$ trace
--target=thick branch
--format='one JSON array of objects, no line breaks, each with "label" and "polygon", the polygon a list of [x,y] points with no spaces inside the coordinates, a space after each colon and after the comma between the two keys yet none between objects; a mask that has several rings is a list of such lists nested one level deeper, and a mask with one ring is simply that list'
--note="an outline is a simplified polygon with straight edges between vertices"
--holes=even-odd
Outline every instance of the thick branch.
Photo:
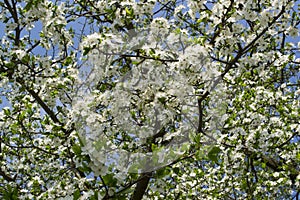
[{"label": "thick branch", "polygon": [[144,194],[145,193],[150,180],[151,174],[153,173],[149,172],[146,172],[148,173],[143,173],[141,174],[141,178],[137,184],[133,194],[131,198],[131,200],[141,200]]}]

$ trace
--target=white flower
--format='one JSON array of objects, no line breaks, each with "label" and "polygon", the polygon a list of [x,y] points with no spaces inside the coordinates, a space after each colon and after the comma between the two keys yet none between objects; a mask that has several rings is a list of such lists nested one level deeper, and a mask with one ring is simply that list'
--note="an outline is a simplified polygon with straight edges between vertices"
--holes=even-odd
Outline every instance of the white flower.
[{"label": "white flower", "polygon": [[182,12],[180,11],[186,8],[184,5],[180,5],[175,8],[174,15],[176,15],[180,12]]},{"label": "white flower", "polygon": [[87,192],[84,191],[82,196],[81,196],[80,200],[84,200],[89,199],[89,197],[93,195],[95,193],[91,190],[90,190]]},{"label": "white flower", "polygon": [[20,60],[27,54],[26,51],[22,50],[21,50],[16,50],[15,52],[19,60],[20,58]]},{"label": "white flower", "polygon": [[94,33],[92,34],[87,36],[84,40],[82,44],[82,46],[91,46],[95,44],[98,44],[99,43],[99,39],[102,37],[98,34],[100,33]]},{"label": "white flower", "polygon": [[162,34],[162,36],[166,35],[169,31],[169,26],[170,28],[169,22],[164,18],[155,18],[152,22],[150,26],[151,28],[151,32],[156,35],[157,34],[161,36]]},{"label": "white flower", "polygon": [[261,26],[263,27],[267,26],[269,21],[271,18],[271,12],[269,10],[265,10],[261,13],[260,20]]},{"label": "white flower", "polygon": [[253,21],[257,19],[257,16],[255,12],[249,10],[249,11],[244,12],[244,16],[246,20],[248,20]]},{"label": "white flower", "polygon": [[292,37],[297,37],[299,34],[299,30],[298,29],[293,27],[289,27],[287,31],[288,31],[288,34]]},{"label": "white flower", "polygon": [[61,197],[57,199],[59,200],[73,200],[73,196],[64,196],[66,197]]},{"label": "white flower", "polygon": [[279,175],[279,172],[274,172],[273,175],[275,177],[279,177],[280,173]]}]

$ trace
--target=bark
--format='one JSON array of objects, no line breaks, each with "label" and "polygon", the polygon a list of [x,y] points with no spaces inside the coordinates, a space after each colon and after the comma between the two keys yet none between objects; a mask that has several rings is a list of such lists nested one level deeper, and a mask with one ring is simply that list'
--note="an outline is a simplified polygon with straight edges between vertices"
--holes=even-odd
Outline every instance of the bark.
[{"label": "bark", "polygon": [[131,198],[131,200],[140,200],[144,197],[143,196],[145,193],[149,183],[150,179],[152,173],[150,172],[146,172],[148,173],[143,173],[141,174],[141,178],[139,182],[137,184],[133,194]]}]

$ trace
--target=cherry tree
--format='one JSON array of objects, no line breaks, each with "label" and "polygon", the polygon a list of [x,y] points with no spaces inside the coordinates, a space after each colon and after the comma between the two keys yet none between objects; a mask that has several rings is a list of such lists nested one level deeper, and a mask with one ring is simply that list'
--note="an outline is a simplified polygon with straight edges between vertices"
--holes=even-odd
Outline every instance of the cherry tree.
[{"label": "cherry tree", "polygon": [[300,138],[299,35],[299,2],[290,0],[215,0],[209,1],[197,0],[150,0],[146,1],[82,0],[48,1],[44,0],[1,0],[0,5],[0,26],[3,30],[0,51],[0,78],[2,102],[0,116],[0,197],[4,199],[234,199],[300,199]]}]

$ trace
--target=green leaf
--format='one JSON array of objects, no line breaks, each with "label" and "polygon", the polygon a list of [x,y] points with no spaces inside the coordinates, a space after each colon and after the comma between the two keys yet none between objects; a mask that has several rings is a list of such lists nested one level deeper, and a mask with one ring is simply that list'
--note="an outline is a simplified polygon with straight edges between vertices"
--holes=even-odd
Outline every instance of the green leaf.
[{"label": "green leaf", "polygon": [[97,190],[96,192],[95,190],[94,193],[95,200],[98,200],[99,199],[98,194]]},{"label": "green leaf", "polygon": [[22,58],[22,62],[27,63],[30,61],[30,57],[29,54],[27,54]]},{"label": "green leaf", "polygon": [[154,56],[155,55],[155,51],[152,47],[149,52],[150,56]]},{"label": "green leaf", "polygon": [[114,177],[113,174],[108,174],[102,177],[103,179],[103,180],[107,186],[116,186],[114,185],[118,182],[117,181]]},{"label": "green leaf", "polygon": [[166,98],[165,97],[162,97],[158,98],[158,101],[163,104],[167,103],[166,102]]},{"label": "green leaf", "polygon": [[85,47],[84,46],[83,51],[84,49],[83,56],[86,56],[91,50],[91,48],[89,47]]},{"label": "green leaf", "polygon": [[18,192],[17,188],[12,188],[9,184],[6,189],[3,190],[3,196],[2,196],[4,200],[17,200],[18,198]]},{"label": "green leaf", "polygon": [[197,144],[200,144],[201,137],[200,134],[196,134],[194,138],[194,142]]},{"label": "green leaf", "polygon": [[4,113],[6,116],[10,116],[11,112],[10,114],[10,109],[2,109],[4,110]]},{"label": "green leaf", "polygon": [[32,0],[28,2],[24,8],[24,10],[28,11],[29,10],[32,8],[33,4],[33,0]]},{"label": "green leaf", "polygon": [[73,145],[72,148],[73,152],[77,155],[81,155],[81,151],[82,153],[81,148],[79,145]]},{"label": "green leaf", "polygon": [[218,160],[218,155],[221,150],[219,147],[214,146],[209,152],[208,154],[208,158],[212,161],[217,162]]},{"label": "green leaf", "polygon": [[127,15],[132,17],[133,15],[133,9],[130,9],[126,7],[125,10]]},{"label": "green leaf", "polygon": [[296,157],[299,161],[300,159],[300,153],[298,153]]},{"label": "green leaf", "polygon": [[166,175],[170,173],[170,169],[168,168],[160,168],[162,169],[158,169],[156,172],[156,174],[157,178],[161,178],[166,176]]},{"label": "green leaf", "polygon": [[43,32],[39,32],[41,33],[39,34],[41,38],[45,37],[45,34]]},{"label": "green leaf", "polygon": [[78,189],[74,192],[73,196],[73,200],[77,200],[81,197],[80,190]]},{"label": "green leaf", "polygon": [[152,143],[151,146],[151,148],[153,152],[157,150],[158,149],[157,145]]},{"label": "green leaf", "polygon": [[64,63],[65,67],[66,66],[70,65],[73,61],[74,60],[70,57],[67,57]]},{"label": "green leaf", "polygon": [[175,167],[172,169],[175,174],[179,174],[180,170],[180,168],[179,167]]}]

